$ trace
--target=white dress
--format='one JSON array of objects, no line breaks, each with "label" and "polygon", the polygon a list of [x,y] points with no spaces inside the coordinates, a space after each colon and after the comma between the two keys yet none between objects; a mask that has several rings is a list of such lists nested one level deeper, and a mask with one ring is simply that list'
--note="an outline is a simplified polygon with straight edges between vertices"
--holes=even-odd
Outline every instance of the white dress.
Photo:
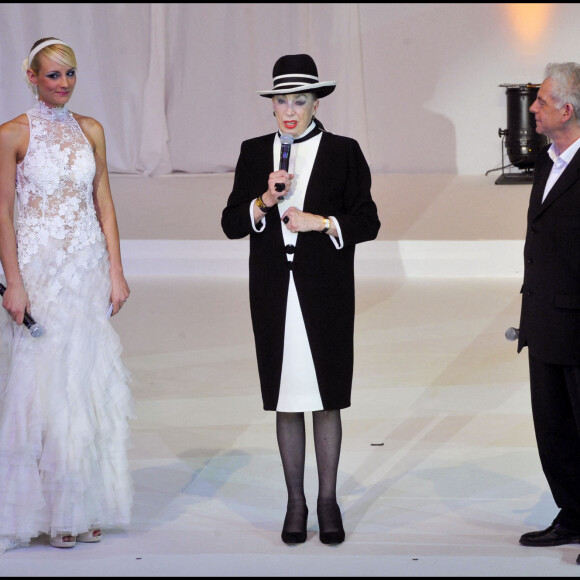
[{"label": "white dress", "polygon": [[129,386],[129,373],[121,359],[121,343],[107,316],[111,286],[108,254],[93,203],[93,180],[96,168],[92,149],[76,120],[66,108],[52,109],[41,103],[27,113],[30,126],[30,144],[24,160],[17,166],[16,189],[18,204],[18,260],[34,319],[46,329],[43,335],[34,339],[24,325],[16,325],[3,308],[0,315],[0,550],[25,545],[41,533],[82,533],[93,527],[123,526],[129,523],[133,491],[126,450],[129,443],[129,419],[134,412]]}]

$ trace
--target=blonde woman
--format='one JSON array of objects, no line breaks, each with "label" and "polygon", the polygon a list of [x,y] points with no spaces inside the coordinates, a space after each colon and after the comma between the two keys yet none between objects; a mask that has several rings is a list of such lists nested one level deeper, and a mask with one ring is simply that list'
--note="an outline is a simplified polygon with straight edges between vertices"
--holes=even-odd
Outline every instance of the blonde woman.
[{"label": "blonde woman", "polygon": [[[129,523],[133,492],[126,454],[132,403],[128,386],[129,374],[120,358],[121,344],[107,316],[117,314],[131,294],[122,267],[117,221],[108,178],[104,132],[97,120],[67,110],[77,81],[77,62],[72,47],[57,38],[44,38],[35,42],[23,66],[27,81],[38,101],[30,110],[0,126],[0,258],[6,283],[0,320],[0,551],[29,544],[31,539],[46,533],[52,546],[70,549],[77,542],[99,542],[103,527]],[[34,337],[23,323],[25,312],[45,328],[43,335]],[[13,227],[14,203],[18,202],[18,226]]]}]

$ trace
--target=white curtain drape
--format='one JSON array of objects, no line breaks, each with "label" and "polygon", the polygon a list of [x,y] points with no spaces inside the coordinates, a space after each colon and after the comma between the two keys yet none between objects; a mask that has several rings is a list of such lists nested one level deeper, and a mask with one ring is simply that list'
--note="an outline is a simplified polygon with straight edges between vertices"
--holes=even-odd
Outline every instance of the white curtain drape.
[{"label": "white curtain drape", "polygon": [[139,168],[146,175],[166,174],[172,172],[172,168],[168,146],[169,134],[165,110],[166,46],[166,7],[162,4],[157,3],[151,5],[151,36],[149,56],[149,69],[145,84],[143,95],[143,107],[141,129],[141,135],[139,141]]},{"label": "white curtain drape", "polygon": [[518,4],[492,3],[0,3],[0,124],[32,107],[34,100],[22,79],[21,64],[37,38],[58,36],[74,47],[79,63],[77,87],[68,107],[75,112],[94,117],[103,125],[107,138],[109,171],[152,176],[182,172],[195,174],[233,172],[242,140],[276,130],[269,99],[258,96],[257,91],[272,88],[272,65],[283,54],[308,53],[315,59],[321,80],[337,80],[336,92],[321,100],[318,116],[329,131],[357,139],[375,173],[425,173],[480,174],[501,164],[501,144],[497,129],[506,127],[506,99],[501,83],[540,83],[546,62],[571,61],[578,55],[575,26],[580,16],[580,4],[543,4],[542,17],[522,29],[521,23],[539,12]]},{"label": "white curtain drape", "polygon": [[314,57],[321,80],[338,80],[337,88],[332,95],[321,100],[318,116],[329,131],[357,138],[364,149],[367,145],[366,130],[366,111],[362,81],[360,30],[358,24],[358,4],[175,4],[167,6],[168,20],[168,37],[167,119],[170,130],[170,155],[174,170],[192,172],[220,172],[233,170],[242,140],[276,130],[271,101],[258,95],[258,91],[272,89],[272,71],[275,61],[284,54],[307,53]]},{"label": "white curtain drape", "polygon": [[314,57],[322,80],[338,80],[338,89],[321,103],[319,116],[329,131],[354,136],[366,149],[368,141],[366,127],[358,4],[205,4],[191,3],[19,4],[0,4],[0,65],[4,73],[0,81],[0,123],[13,118],[34,104],[33,97],[22,81],[20,66],[35,40],[48,36],[60,37],[74,48],[78,62],[78,82],[68,107],[75,112],[95,117],[105,128],[110,172],[160,175],[175,172],[200,173],[228,172],[234,169],[241,140],[276,130],[270,100],[257,95],[257,91],[272,88],[271,72],[276,59],[283,54],[306,52]]}]

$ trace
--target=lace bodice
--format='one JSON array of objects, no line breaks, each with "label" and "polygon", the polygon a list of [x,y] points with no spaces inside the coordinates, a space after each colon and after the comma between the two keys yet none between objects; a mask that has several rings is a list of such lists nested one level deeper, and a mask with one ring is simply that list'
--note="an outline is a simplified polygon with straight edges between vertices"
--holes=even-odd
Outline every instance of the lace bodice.
[{"label": "lace bodice", "polygon": [[49,245],[51,241],[60,240],[54,258],[56,266],[62,265],[67,256],[100,239],[102,234],[93,203],[93,183],[96,167],[92,148],[74,117],[66,108],[52,108],[39,101],[36,106],[27,112],[30,126],[30,138],[28,150],[24,159],[16,168],[16,190],[18,201],[18,260],[21,268],[28,263],[41,247]]}]

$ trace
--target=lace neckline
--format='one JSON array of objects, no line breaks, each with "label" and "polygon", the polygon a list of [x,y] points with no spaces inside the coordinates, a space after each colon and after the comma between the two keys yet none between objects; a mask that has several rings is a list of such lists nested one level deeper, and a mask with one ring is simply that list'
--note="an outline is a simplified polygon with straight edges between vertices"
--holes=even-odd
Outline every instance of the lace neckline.
[{"label": "lace neckline", "polygon": [[41,118],[50,121],[64,121],[70,117],[70,113],[65,104],[63,107],[51,107],[42,101],[39,100],[36,105],[34,109],[35,113]]}]

